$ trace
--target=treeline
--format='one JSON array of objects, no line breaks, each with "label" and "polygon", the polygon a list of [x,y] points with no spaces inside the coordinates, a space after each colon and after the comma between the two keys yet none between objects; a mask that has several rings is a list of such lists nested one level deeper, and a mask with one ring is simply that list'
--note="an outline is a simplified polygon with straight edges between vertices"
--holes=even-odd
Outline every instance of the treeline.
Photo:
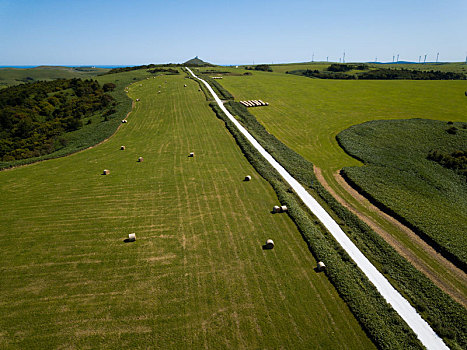
[{"label": "treeline", "polygon": [[360,70],[369,68],[365,65],[351,65],[333,64],[324,71],[306,69],[308,70],[302,70],[288,71],[285,73],[290,74],[301,75],[314,78],[325,79],[338,79],[351,80],[355,79],[368,80],[395,80],[399,79],[410,80],[465,80],[467,75],[461,73],[434,71],[424,71],[404,69],[396,69],[380,68],[372,70],[367,70],[363,72],[359,72],[354,74],[346,73],[351,70]]},{"label": "treeline", "polygon": [[148,65],[144,65],[129,67],[114,68],[103,74],[101,75],[120,73],[125,72],[142,69],[149,69],[154,68],[157,66],[154,64],[150,64]]},{"label": "treeline", "polygon": [[424,71],[404,69],[395,69],[379,68],[379,69],[362,72],[357,74],[358,79],[375,80],[391,80],[395,79],[416,80],[465,80],[466,78],[465,74],[459,73],[450,72],[432,71]]},{"label": "treeline", "polygon": [[105,92],[110,91],[116,86],[111,83],[101,86],[96,80],[83,80],[75,78],[67,80],[43,81],[11,87],[0,91],[0,160],[6,162],[49,154],[66,146],[66,140],[60,136],[65,133],[79,129],[83,126],[83,118],[89,117],[98,112],[103,114],[105,121],[114,111],[115,100]]},{"label": "treeline", "polygon": [[330,65],[327,69],[327,71],[336,72],[345,72],[353,70],[366,70],[368,69],[368,65],[364,64],[335,64],[335,63]]},{"label": "treeline", "polygon": [[171,68],[154,68],[156,69],[148,70],[148,72],[153,74],[160,73],[177,74],[179,74],[179,70]]},{"label": "treeline", "polygon": [[245,67],[246,70],[250,70],[265,71],[270,72],[274,71],[272,69],[269,65],[265,64],[260,64],[262,65],[257,65],[253,67]]},{"label": "treeline", "polygon": [[[321,71],[317,70],[310,70],[308,69],[304,71],[301,71],[301,75],[309,77],[317,78],[322,79],[338,79],[349,80],[356,79],[355,75],[346,74],[342,72]],[[291,72],[292,75],[295,72]]]},{"label": "treeline", "polygon": [[438,163],[442,166],[446,168],[454,170],[467,178],[467,150],[458,150],[453,152],[449,154],[443,152],[439,150],[433,150],[428,153],[427,159],[434,161]]},{"label": "treeline", "polygon": [[114,68],[103,74],[102,75],[118,73],[131,71],[135,70],[146,69],[161,69],[160,73],[161,72],[167,72],[175,74],[179,74],[177,73],[173,73],[174,70],[170,71],[165,71],[162,69],[169,67],[186,67],[184,66],[193,67],[213,67],[214,65],[208,63],[198,64],[192,64],[188,63],[182,64],[169,63],[167,64],[160,64],[156,65],[156,64],[141,65],[137,66],[129,67]]}]

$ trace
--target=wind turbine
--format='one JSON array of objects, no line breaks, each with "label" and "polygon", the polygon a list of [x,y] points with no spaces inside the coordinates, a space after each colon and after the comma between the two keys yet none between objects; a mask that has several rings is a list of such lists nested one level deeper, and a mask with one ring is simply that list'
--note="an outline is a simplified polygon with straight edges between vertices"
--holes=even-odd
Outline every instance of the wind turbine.
[{"label": "wind turbine", "polygon": [[312,58],[312,62],[314,62],[314,53],[313,51]]},{"label": "wind turbine", "polygon": [[397,59],[396,63],[400,62],[399,61],[399,54],[397,54]]},{"label": "wind turbine", "polygon": [[393,55],[392,63],[394,63],[395,56]]},{"label": "wind turbine", "polygon": [[437,54],[436,63],[438,63],[439,53],[439,51]]},{"label": "wind turbine", "polygon": [[425,54],[424,59],[424,63],[422,64],[425,64],[426,60],[427,54]]},{"label": "wind turbine", "polygon": [[343,53],[342,63],[345,63],[345,50]]},{"label": "wind turbine", "polygon": [[418,62],[420,65],[421,61],[421,56],[419,56],[419,62]]}]

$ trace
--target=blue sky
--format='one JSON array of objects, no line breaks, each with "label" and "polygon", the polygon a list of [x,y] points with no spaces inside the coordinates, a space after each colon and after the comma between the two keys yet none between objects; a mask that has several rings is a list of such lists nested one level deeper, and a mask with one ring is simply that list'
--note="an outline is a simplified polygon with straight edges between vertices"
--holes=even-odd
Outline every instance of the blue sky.
[{"label": "blue sky", "polygon": [[464,61],[467,54],[467,0],[406,0],[380,1],[376,0],[334,1],[297,0],[281,1],[222,1],[200,0],[196,1],[100,0],[71,0],[67,1],[45,0],[0,0],[0,65],[37,65],[41,64],[74,65],[133,65],[151,63],[183,62],[197,55],[201,58],[216,64],[238,64],[295,62],[310,61],[314,52],[314,60],[338,61],[345,50],[347,61],[391,61],[393,55],[399,54],[400,60],[418,61],[418,56],[427,54],[427,61],[434,61],[438,51],[440,61]]}]

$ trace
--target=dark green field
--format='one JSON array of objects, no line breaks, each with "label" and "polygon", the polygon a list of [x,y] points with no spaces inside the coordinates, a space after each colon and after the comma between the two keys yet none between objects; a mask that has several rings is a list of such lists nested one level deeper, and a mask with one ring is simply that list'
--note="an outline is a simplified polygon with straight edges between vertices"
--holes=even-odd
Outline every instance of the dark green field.
[{"label": "dark green field", "polygon": [[[144,80],[132,85],[129,94],[133,99],[140,98],[128,120],[108,141],[96,147],[73,155],[0,172],[0,228],[2,243],[0,259],[0,347],[4,349],[99,348],[112,349],[133,348],[148,349],[212,348],[369,349],[375,348],[324,274],[315,273],[316,262],[289,216],[270,214],[271,208],[278,200],[270,185],[258,175],[246,160],[222,122],[216,118],[195,82],[180,75]],[[262,246],[269,237],[277,244],[273,250],[263,250]],[[123,243],[131,232],[136,232],[136,243]],[[242,181],[247,174],[252,175],[252,182]],[[101,175],[103,169],[110,169],[110,175]],[[195,158],[187,157],[190,152],[195,152]]]},{"label": "dark green field", "polygon": [[[450,124],[433,120],[414,119],[410,120],[375,121],[357,125],[343,131],[336,137],[347,153],[362,161],[366,166],[344,168],[343,172],[349,180],[386,210],[410,225],[419,234],[428,240],[464,270],[467,266],[467,186],[465,177],[427,158],[432,149],[448,154],[460,150],[467,150],[467,123],[456,123]],[[448,133],[449,128],[457,128],[456,133]]]}]

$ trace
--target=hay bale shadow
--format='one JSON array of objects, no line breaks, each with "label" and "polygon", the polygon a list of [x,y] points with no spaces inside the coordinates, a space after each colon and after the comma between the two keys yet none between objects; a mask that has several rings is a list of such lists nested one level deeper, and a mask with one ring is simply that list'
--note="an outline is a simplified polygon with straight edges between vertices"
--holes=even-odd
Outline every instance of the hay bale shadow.
[{"label": "hay bale shadow", "polygon": [[127,238],[123,240],[124,243],[128,243],[135,242],[135,240],[131,240],[128,238]]},{"label": "hay bale shadow", "polygon": [[274,246],[273,244],[264,244],[263,246],[262,244],[262,249],[265,250],[271,250],[275,247]]}]

